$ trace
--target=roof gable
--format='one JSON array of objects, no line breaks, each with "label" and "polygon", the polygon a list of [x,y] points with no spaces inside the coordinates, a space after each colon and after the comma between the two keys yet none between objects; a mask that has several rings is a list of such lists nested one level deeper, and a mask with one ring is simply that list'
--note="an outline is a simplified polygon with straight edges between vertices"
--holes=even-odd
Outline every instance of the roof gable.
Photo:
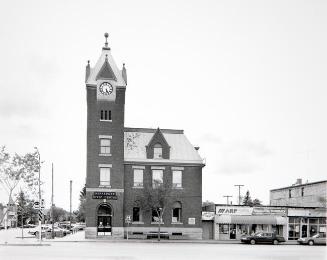
[{"label": "roof gable", "polygon": [[117,81],[117,79],[110,65],[109,64],[107,56],[106,57],[105,62],[103,64],[96,77],[96,80],[101,79],[111,79]]}]

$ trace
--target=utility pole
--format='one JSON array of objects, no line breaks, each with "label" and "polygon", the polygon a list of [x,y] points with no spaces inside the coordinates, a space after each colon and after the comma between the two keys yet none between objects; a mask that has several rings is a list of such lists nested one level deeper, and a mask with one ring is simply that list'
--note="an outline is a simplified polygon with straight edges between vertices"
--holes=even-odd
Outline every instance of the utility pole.
[{"label": "utility pole", "polygon": [[70,228],[71,230],[71,225],[72,211],[72,180],[70,180]]},{"label": "utility pole", "polygon": [[51,203],[51,218],[52,228],[52,232],[51,236],[53,240],[54,237],[54,219],[53,214],[54,198],[54,175],[53,162],[52,164],[52,188]]},{"label": "utility pole", "polygon": [[39,195],[38,193],[39,197],[39,241],[41,245],[42,239],[42,233],[41,220],[40,216],[41,206],[42,201],[41,198],[41,194],[40,177],[40,171],[41,167],[40,154],[37,147],[34,147],[35,150],[36,148],[36,153],[37,151],[39,165],[38,170],[38,181]]},{"label": "utility pole", "polygon": [[239,188],[239,197],[238,195],[239,199],[239,203],[237,204],[241,205],[241,198],[240,191],[241,187],[245,186],[243,185],[233,185]]},{"label": "utility pole", "polygon": [[229,204],[229,198],[233,196],[230,195],[226,195],[222,196],[227,198],[227,207]]}]

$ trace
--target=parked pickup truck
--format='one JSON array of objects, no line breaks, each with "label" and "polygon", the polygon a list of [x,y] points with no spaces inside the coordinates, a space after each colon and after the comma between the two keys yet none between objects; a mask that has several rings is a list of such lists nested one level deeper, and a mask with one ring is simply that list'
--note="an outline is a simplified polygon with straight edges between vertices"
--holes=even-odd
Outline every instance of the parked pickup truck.
[{"label": "parked pickup truck", "polygon": [[257,243],[261,243],[272,244],[276,245],[280,243],[281,242],[285,242],[285,241],[284,237],[280,236],[278,236],[274,233],[270,232],[260,232],[253,235],[245,236],[242,237],[241,240],[242,243],[248,243],[253,245]]}]

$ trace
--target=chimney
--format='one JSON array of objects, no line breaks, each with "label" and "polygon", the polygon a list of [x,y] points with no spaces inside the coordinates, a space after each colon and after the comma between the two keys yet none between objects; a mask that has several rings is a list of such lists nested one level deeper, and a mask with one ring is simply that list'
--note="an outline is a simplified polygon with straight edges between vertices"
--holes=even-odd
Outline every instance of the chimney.
[{"label": "chimney", "polygon": [[301,185],[302,183],[302,179],[300,178],[299,177],[296,181],[296,185]]},{"label": "chimney", "polygon": [[90,62],[88,59],[88,63],[86,67],[85,81],[86,83],[88,79],[90,74]]},{"label": "chimney", "polygon": [[127,86],[127,72],[125,67],[125,63],[123,63],[122,76]]}]

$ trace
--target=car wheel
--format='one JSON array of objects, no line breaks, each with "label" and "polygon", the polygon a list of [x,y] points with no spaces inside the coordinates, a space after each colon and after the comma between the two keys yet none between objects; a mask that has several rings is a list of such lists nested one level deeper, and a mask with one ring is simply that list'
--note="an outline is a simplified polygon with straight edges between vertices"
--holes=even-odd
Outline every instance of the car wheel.
[{"label": "car wheel", "polygon": [[314,245],[314,241],[311,240],[307,243],[311,246]]},{"label": "car wheel", "polygon": [[278,240],[274,239],[276,240],[273,240],[273,244],[276,245],[278,245],[279,241],[278,243]]},{"label": "car wheel", "polygon": [[257,242],[253,239],[250,241],[251,245],[253,245]]}]

